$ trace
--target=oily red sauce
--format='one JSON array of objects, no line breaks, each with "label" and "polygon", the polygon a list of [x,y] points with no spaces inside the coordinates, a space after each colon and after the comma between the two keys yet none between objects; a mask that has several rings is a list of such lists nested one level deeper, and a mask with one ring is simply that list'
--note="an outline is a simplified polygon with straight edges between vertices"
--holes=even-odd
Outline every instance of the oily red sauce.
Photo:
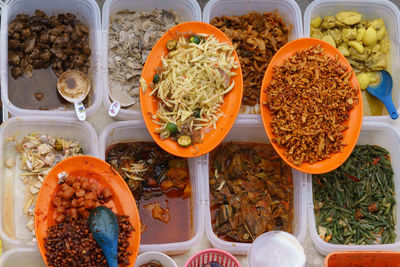
[{"label": "oily red sauce", "polygon": [[[184,193],[184,189],[179,189],[175,186],[165,189],[162,185],[162,181],[169,179],[165,175],[174,162],[180,162],[187,173],[186,182],[186,186],[191,186],[189,172],[186,159],[179,158],[169,154],[160,148],[155,143],[145,142],[134,142],[130,143],[121,143],[110,146],[106,151],[106,161],[112,165],[121,175],[127,183],[131,190],[135,198],[142,224],[141,231],[141,244],[157,244],[187,241],[193,236],[192,205],[192,197]],[[132,182],[122,168],[126,169],[135,164],[144,164],[147,170],[139,176],[144,180],[138,183]],[[163,222],[153,217],[151,204],[158,203],[161,208],[169,211],[169,218],[168,222]]]}]

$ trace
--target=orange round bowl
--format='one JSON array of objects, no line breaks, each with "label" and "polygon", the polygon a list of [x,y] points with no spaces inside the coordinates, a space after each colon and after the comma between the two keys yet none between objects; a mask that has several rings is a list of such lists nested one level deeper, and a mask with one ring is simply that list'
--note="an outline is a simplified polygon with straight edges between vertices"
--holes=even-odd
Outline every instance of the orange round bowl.
[{"label": "orange round bowl", "polygon": [[[320,45],[324,48],[324,53],[334,59],[337,55],[339,62],[352,72],[350,80],[352,86],[358,88],[359,86],[356,76],[350,65],[344,56],[335,48],[328,43],[314,38],[300,38],[292,41],[283,46],[274,56],[271,61],[264,76],[262,84],[260,100],[262,120],[269,139],[272,140],[274,137],[270,123],[272,120],[272,116],[268,108],[263,103],[266,101],[267,97],[265,90],[269,85],[272,80],[273,72],[274,67],[282,65],[284,61],[299,51],[304,50],[312,46]],[[361,130],[363,110],[361,91],[359,88],[358,95],[359,103],[353,107],[349,114],[349,120],[344,123],[350,127],[342,134],[344,135],[343,142],[345,145],[342,152],[331,154],[329,158],[311,164],[306,162],[298,166],[289,161],[285,156],[285,149],[272,142],[273,147],[284,161],[293,168],[305,173],[316,174],[325,173],[333,170],[342,165],[351,153],[355,146]]]},{"label": "orange round bowl", "polygon": [[54,166],[45,179],[38,196],[35,212],[35,229],[38,246],[43,259],[47,263],[45,254],[46,250],[44,246],[44,239],[47,235],[47,228],[56,224],[53,219],[55,209],[51,202],[53,198],[58,190],[57,186],[59,181],[58,174],[64,171],[69,175],[85,177],[98,184],[100,190],[107,187],[113,192],[113,198],[103,205],[112,209],[114,213],[128,215],[131,224],[135,230],[132,234],[129,241],[130,245],[129,250],[133,252],[129,259],[131,266],[133,266],[139,249],[140,241],[140,223],[139,216],[135,200],[129,188],[123,179],[116,170],[112,168],[109,164],[97,158],[89,156],[76,156],[63,160]]},{"label": "orange round bowl", "polygon": [[[235,83],[234,87],[229,93],[224,96],[224,103],[221,107],[224,116],[220,117],[216,124],[216,129],[205,130],[203,127],[203,142],[183,148],[176,142],[170,139],[161,140],[160,135],[154,132],[159,126],[152,120],[152,115],[157,113],[158,107],[158,99],[154,96],[150,96],[151,91],[150,84],[153,78],[156,73],[156,69],[162,65],[161,60],[163,56],[167,55],[168,51],[166,47],[167,42],[172,39],[182,35],[202,34],[212,34],[221,42],[232,44],[226,35],[221,31],[215,27],[209,24],[201,22],[185,22],[173,27],[164,34],[152,49],[145,63],[142,73],[142,78],[146,81],[148,88],[144,94],[142,88],[140,90],[140,101],[142,113],[146,126],[152,137],[159,146],[171,154],[182,157],[196,157],[207,153],[216,147],[225,137],[233,125],[239,112],[243,91],[243,81],[241,68],[233,70],[236,74],[232,78]],[[236,51],[233,54],[237,63],[239,60]]]}]

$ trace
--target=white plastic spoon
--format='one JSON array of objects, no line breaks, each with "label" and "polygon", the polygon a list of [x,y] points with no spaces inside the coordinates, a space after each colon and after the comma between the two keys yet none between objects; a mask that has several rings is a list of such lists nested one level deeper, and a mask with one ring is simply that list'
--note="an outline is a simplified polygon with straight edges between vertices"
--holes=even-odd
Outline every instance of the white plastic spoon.
[{"label": "white plastic spoon", "polygon": [[88,94],[90,90],[90,84],[89,80],[85,74],[77,70],[68,70],[61,74],[57,82],[57,88],[62,97],[68,101],[74,103],[75,111],[77,115],[78,119],[82,121],[86,119],[86,110],[82,102]]},{"label": "white plastic spoon", "polygon": [[130,95],[124,90],[122,88],[118,88],[111,86],[109,86],[109,96],[112,101],[113,101],[108,110],[108,112],[109,116],[113,117],[117,115],[122,107],[127,107],[133,105],[137,100]]}]

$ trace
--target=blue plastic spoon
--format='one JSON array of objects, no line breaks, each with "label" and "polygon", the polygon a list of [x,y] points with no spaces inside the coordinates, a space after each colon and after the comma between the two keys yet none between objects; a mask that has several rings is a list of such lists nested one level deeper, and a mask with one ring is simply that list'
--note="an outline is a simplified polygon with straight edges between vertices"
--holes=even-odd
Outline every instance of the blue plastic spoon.
[{"label": "blue plastic spoon", "polygon": [[89,227],[97,243],[103,251],[109,267],[118,267],[118,240],[119,230],[118,221],[115,215],[112,210],[104,206],[100,206],[93,209],[90,214],[89,219]]},{"label": "blue plastic spoon", "polygon": [[382,101],[386,108],[389,114],[393,120],[398,118],[399,116],[393,103],[392,98],[392,89],[393,83],[391,75],[386,71],[383,70],[379,72],[380,76],[380,80],[379,84],[375,87],[370,86],[366,88],[368,92]]}]

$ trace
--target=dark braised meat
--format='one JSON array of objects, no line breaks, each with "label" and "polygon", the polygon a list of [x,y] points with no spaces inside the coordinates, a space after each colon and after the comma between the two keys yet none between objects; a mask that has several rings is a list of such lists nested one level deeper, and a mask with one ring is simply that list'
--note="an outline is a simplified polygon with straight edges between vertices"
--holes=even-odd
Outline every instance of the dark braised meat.
[{"label": "dark braised meat", "polygon": [[292,232],[292,223],[294,215],[293,208],[293,187],[291,169],[276,153],[271,145],[246,143],[226,143],[211,152],[209,176],[211,200],[212,223],[214,232],[221,238],[231,241],[246,242],[251,242],[258,236],[267,231],[278,230]]},{"label": "dark braised meat", "polygon": [[24,73],[32,78],[32,69],[38,69],[47,68],[51,65],[54,73],[58,76],[68,69],[77,69],[87,74],[90,66],[90,60],[91,50],[89,44],[89,29],[76,19],[75,15],[68,13],[55,16],[49,16],[44,12],[40,10],[36,10],[34,16],[29,16],[25,14],[18,14],[16,19],[9,24],[8,31],[8,59],[12,76],[15,80]]},{"label": "dark braised meat", "polygon": [[268,13],[261,14],[256,12],[252,12],[242,16],[223,16],[212,19],[210,23],[224,32],[231,40],[239,56],[243,74],[243,98],[242,102],[244,105],[253,106],[259,103],[260,90],[264,74],[270,61],[274,55],[282,46],[288,42],[288,30],[283,20],[278,14]]}]

